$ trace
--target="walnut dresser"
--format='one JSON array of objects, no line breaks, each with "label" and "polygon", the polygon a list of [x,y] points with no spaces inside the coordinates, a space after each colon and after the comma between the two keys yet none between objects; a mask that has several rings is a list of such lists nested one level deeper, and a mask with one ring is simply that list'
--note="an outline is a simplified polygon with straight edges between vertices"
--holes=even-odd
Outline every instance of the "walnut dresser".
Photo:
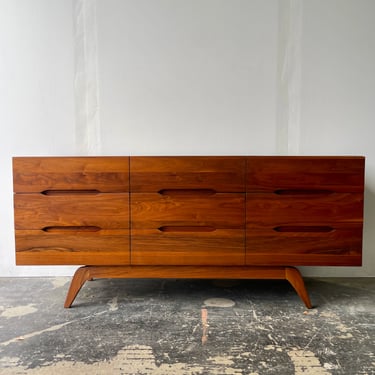
[{"label": "walnut dresser", "polygon": [[312,306],[300,273],[295,266],[360,266],[362,261],[362,242],[365,158],[358,156],[162,156],[126,156],[122,157],[13,157],[16,264],[21,265],[80,265],[73,278],[65,302],[65,307],[70,307],[85,281],[95,278],[174,278],[287,279],[308,308]]}]

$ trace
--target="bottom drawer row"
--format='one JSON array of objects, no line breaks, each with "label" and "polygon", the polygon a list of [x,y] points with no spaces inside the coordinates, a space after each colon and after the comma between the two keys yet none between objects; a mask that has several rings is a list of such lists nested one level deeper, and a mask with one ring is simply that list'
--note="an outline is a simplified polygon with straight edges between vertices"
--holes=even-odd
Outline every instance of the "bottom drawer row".
[{"label": "bottom drawer row", "polygon": [[62,231],[24,230],[16,230],[16,260],[18,265],[189,265],[334,265],[361,266],[362,228],[353,226],[338,228],[327,231],[278,231],[267,229],[259,229],[246,232],[241,229],[215,229],[205,228],[198,230],[194,228],[185,228],[182,232],[153,229],[136,229],[131,231],[131,239],[129,229],[80,231],[79,227],[74,231],[66,232]]}]

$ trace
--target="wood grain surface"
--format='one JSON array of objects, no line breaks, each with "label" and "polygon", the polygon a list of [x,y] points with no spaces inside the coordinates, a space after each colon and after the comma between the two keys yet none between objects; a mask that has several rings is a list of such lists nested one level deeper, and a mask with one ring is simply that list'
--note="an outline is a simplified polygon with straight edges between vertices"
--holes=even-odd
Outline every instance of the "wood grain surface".
[{"label": "wood grain surface", "polygon": [[158,192],[164,189],[212,189],[217,192],[245,192],[245,172],[246,160],[244,157],[216,156],[207,157],[193,156],[186,156],[184,157],[130,157],[130,180],[132,192]]},{"label": "wood grain surface", "polygon": [[13,180],[14,192],[19,193],[24,193],[29,192],[38,193],[51,190],[88,190],[92,189],[101,192],[125,192],[129,191],[129,157],[13,157]]}]

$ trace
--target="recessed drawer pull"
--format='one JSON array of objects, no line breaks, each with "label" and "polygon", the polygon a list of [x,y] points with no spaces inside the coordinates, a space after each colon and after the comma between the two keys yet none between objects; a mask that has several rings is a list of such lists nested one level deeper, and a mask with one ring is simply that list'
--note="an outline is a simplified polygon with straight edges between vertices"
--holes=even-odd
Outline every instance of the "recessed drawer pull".
[{"label": "recessed drawer pull", "polygon": [[163,226],[158,228],[159,231],[164,232],[212,232],[216,230],[216,228],[211,226]]},{"label": "recessed drawer pull", "polygon": [[313,225],[309,226],[289,225],[285,226],[280,226],[273,228],[274,231],[279,232],[331,232],[335,229],[334,228],[330,226],[317,226]]},{"label": "recessed drawer pull", "polygon": [[326,195],[333,194],[334,192],[330,190],[322,189],[279,189],[274,191],[275,194],[280,195]]},{"label": "recessed drawer pull", "polygon": [[158,191],[158,194],[165,196],[176,196],[187,195],[202,196],[206,196],[215,195],[216,191],[213,189],[162,189]]},{"label": "recessed drawer pull", "polygon": [[100,194],[100,191],[95,189],[92,189],[88,190],[45,190],[41,192],[41,194],[50,196],[53,195],[93,195]]},{"label": "recessed drawer pull", "polygon": [[53,233],[60,233],[79,232],[97,232],[101,230],[101,228],[96,226],[48,226],[50,227],[45,227],[42,229],[44,232]]}]

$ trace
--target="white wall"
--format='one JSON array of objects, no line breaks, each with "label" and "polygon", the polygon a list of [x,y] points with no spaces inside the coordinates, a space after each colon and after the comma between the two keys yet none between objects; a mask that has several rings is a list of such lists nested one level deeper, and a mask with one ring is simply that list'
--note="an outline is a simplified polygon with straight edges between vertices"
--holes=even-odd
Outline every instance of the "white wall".
[{"label": "white wall", "polygon": [[130,1],[112,0],[98,3],[99,73],[101,100],[102,148],[107,153],[156,154],[210,154],[273,153],[275,148],[275,112],[276,96],[275,87],[277,56],[277,2],[258,0],[212,0],[206,1],[164,0],[152,1],[146,0]]},{"label": "white wall", "polygon": [[358,154],[367,156],[364,258],[364,266],[359,268],[303,268],[304,275],[375,276],[374,235],[371,230],[374,224],[375,204],[375,148],[370,146],[375,134],[371,127],[375,120],[375,24],[371,18],[375,11],[375,3],[371,0],[268,0],[100,0],[76,0],[71,3],[63,0],[1,0],[0,5],[0,120],[1,128],[0,149],[0,276],[25,275],[56,275],[71,274],[73,267],[15,267],[14,260],[11,163],[12,155],[136,154]]}]

